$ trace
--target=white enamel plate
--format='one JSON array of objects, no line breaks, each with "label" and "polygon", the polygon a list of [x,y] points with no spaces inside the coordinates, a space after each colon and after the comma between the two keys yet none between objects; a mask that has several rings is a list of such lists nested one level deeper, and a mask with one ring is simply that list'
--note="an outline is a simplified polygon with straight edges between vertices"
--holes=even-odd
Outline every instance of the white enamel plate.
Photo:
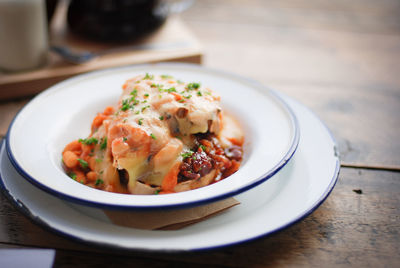
[{"label": "white enamel plate", "polygon": [[[81,75],[58,84],[43,92],[26,105],[13,121],[7,136],[7,150],[12,163],[20,174],[32,183],[44,190],[61,198],[78,203],[92,206],[125,209],[135,208],[140,209],[188,206],[196,205],[228,197],[252,188],[278,172],[289,160],[296,150],[299,139],[299,131],[296,119],[289,107],[277,95],[254,82],[229,74],[207,69],[196,65],[180,64],[158,64],[156,65],[133,66],[112,69]],[[191,191],[166,195],[153,195],[147,196],[119,194],[102,191],[85,186],[71,179],[64,173],[61,163],[61,153],[66,144],[74,140],[87,137],[89,133],[91,122],[97,113],[103,110],[106,106],[115,104],[118,100],[122,84],[131,77],[146,73],[171,75],[178,79],[189,82],[198,82],[211,88],[221,95],[222,106],[239,120],[245,132],[244,157],[241,168],[233,175],[215,184]]]},{"label": "white enamel plate", "polygon": [[335,142],[327,129],[308,109],[294,101],[286,98],[298,117],[300,128],[302,135],[297,152],[288,164],[278,173],[270,179],[259,185],[241,194],[234,196],[241,204],[213,217],[201,222],[176,231],[155,231],[141,230],[117,226],[111,223],[104,215],[102,210],[74,204],[62,200],[42,191],[28,182],[18,174],[8,158],[3,144],[0,153],[0,183],[5,193],[24,213],[43,226],[63,235],[79,241],[113,248],[137,250],[183,251],[208,249],[231,245],[255,239],[272,233],[282,229],[298,221],[313,211],[324,201],[335,185],[339,169],[339,162],[336,152]]}]

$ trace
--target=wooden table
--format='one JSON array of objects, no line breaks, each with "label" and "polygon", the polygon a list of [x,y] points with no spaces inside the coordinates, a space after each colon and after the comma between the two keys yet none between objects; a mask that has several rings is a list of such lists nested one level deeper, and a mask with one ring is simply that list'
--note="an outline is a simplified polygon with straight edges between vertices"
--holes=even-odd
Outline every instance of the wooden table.
[{"label": "wooden table", "polygon": [[[246,267],[294,267],[305,266],[328,267],[346,266],[365,267],[400,267],[400,74],[400,2],[395,0],[374,1],[370,0],[336,1],[311,0],[257,1],[223,1],[201,0],[182,16],[184,20],[202,42],[205,50],[204,65],[248,76],[297,99],[312,109],[331,129],[339,144],[342,166],[338,183],[328,199],[312,214],[300,222],[274,235],[243,245],[200,253],[168,254],[114,252],[75,243],[46,231],[32,223],[21,214],[2,196],[0,207],[0,248],[23,248],[28,247],[53,248],[57,250],[55,261],[56,266],[76,266],[81,264],[96,266],[135,266],[162,267],[166,266],[203,267],[225,266]],[[29,100],[20,100],[0,103],[0,128],[3,135],[13,115]]]}]

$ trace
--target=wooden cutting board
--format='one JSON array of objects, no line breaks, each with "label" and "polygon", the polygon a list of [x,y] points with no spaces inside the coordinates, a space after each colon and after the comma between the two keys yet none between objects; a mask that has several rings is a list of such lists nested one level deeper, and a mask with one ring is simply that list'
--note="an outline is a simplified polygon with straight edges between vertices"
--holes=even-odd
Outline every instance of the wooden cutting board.
[{"label": "wooden cutting board", "polygon": [[200,44],[196,38],[178,16],[170,17],[164,25],[154,33],[148,37],[138,42],[132,42],[124,44],[103,44],[81,39],[69,33],[66,27],[65,18],[66,6],[60,6],[57,10],[55,15],[49,28],[50,44],[67,46],[75,51],[87,51],[96,52],[123,47],[128,49],[121,52],[116,52],[104,55],[84,64],[77,65],[67,62],[58,55],[53,52],[48,51],[48,61],[46,65],[38,69],[17,73],[0,73],[0,100],[13,99],[33,95],[66,78],[79,74],[95,70],[127,65],[170,61],[195,63],[200,64],[202,57],[202,49]]}]

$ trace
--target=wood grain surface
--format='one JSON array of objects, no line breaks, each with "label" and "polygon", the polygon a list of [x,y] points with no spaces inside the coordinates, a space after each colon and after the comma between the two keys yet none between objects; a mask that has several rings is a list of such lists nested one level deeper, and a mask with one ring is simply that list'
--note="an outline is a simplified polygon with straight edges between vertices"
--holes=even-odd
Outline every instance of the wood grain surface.
[{"label": "wood grain surface", "polygon": [[[106,267],[110,266],[191,267],[400,267],[400,123],[400,1],[347,0],[273,0],[269,1],[255,0],[245,1],[241,0],[223,1],[201,0],[182,15],[182,19],[204,46],[204,65],[249,77],[286,94],[305,104],[325,122],[338,141],[342,165],[338,183],[330,196],[315,212],[296,224],[276,234],[249,243],[207,252],[168,254],[112,251],[76,243],[49,232],[34,224],[20,213],[1,194],[0,201],[0,248],[17,247],[40,247],[57,249],[55,266],[68,267],[81,265]],[[0,134],[4,135],[10,122],[15,114],[28,100],[0,103]]]},{"label": "wood grain surface", "polygon": [[[296,266],[305,266],[344,267],[350,265],[361,267],[395,267],[399,260],[400,246],[399,242],[400,238],[399,228],[400,202],[398,196],[398,190],[400,186],[400,174],[397,172],[342,168],[338,182],[330,197],[312,214],[303,220],[287,229],[269,237],[263,238],[250,243],[201,253],[185,253],[171,254],[118,251],[112,251],[76,243],[48,232],[34,224],[18,212],[1,194],[0,221],[0,241],[3,247],[14,246],[31,246],[57,249],[56,263],[67,265],[78,265],[82,263],[105,267],[114,263],[119,264],[135,263],[139,265],[150,264],[156,267],[163,267],[170,266],[171,262],[182,265],[187,264],[237,267]],[[361,190],[363,194],[358,194],[353,190]]]}]

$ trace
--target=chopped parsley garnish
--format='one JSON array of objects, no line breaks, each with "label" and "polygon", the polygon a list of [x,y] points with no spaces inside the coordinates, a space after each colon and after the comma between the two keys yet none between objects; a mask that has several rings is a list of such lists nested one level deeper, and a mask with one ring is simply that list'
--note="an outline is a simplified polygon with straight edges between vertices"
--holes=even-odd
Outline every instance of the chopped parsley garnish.
[{"label": "chopped parsley garnish", "polygon": [[202,95],[201,91],[197,91],[197,95],[199,96],[203,96]]},{"label": "chopped parsley garnish", "polygon": [[137,89],[134,89],[130,94],[130,95],[135,96],[137,96]]},{"label": "chopped parsley garnish", "polygon": [[199,146],[204,152],[206,149],[207,148],[203,145],[199,145]]},{"label": "chopped parsley garnish", "polygon": [[150,107],[150,105],[148,105],[143,107],[142,107],[141,111],[144,112],[144,110]]},{"label": "chopped parsley garnish", "polygon": [[102,140],[101,144],[100,145],[100,149],[102,150],[106,149],[107,145],[107,137],[104,137]]},{"label": "chopped parsley garnish", "polygon": [[121,110],[124,111],[128,110],[131,106],[130,107],[129,101],[130,100],[126,99],[122,101],[122,105]]},{"label": "chopped parsley garnish", "polygon": [[79,158],[77,159],[81,166],[81,167],[85,169],[88,168],[89,165],[87,164],[89,163],[84,160]]},{"label": "chopped parsley garnish", "polygon": [[101,158],[97,158],[95,159],[96,163],[98,163],[102,162],[102,159]]},{"label": "chopped parsley garnish", "polygon": [[188,151],[186,152],[181,154],[181,155],[183,158],[184,159],[188,158],[192,156],[194,152],[192,151]]},{"label": "chopped parsley garnish", "polygon": [[145,92],[144,97],[149,97],[149,95],[150,94],[146,93]]},{"label": "chopped parsley garnish", "polygon": [[192,95],[187,95],[189,96],[184,96],[184,98],[188,99],[192,97]]},{"label": "chopped parsley garnish", "polygon": [[164,116],[160,116],[159,118],[160,120],[164,120]]},{"label": "chopped parsley garnish", "polygon": [[127,139],[126,137],[123,137],[123,140],[124,142],[128,140]]},{"label": "chopped parsley garnish", "polygon": [[136,111],[135,114],[139,114],[140,112],[141,111]]},{"label": "chopped parsley garnish", "polygon": [[132,105],[135,105],[139,104],[139,100],[133,99],[135,100],[131,100],[133,101]]},{"label": "chopped parsley garnish", "polygon": [[186,88],[189,90],[194,90],[199,88],[200,87],[200,83],[196,83],[192,82],[194,83],[189,83]]},{"label": "chopped parsley garnish", "polygon": [[85,139],[80,139],[77,141],[86,145],[90,145],[99,143],[98,142],[98,139],[97,139],[93,137]]},{"label": "chopped parsley garnish", "polygon": [[95,183],[96,187],[97,186],[104,183],[105,182],[101,179],[97,179]]},{"label": "chopped parsley garnish", "polygon": [[158,88],[158,89],[161,93],[163,85],[161,84],[153,84],[155,83],[151,84],[150,88],[151,87],[154,88]]},{"label": "chopped parsley garnish", "polygon": [[147,100],[143,100],[142,103],[147,103]]},{"label": "chopped parsley garnish", "polygon": [[164,91],[169,93],[173,92],[177,92],[175,88],[176,87],[173,87],[169,88],[164,90]]},{"label": "chopped parsley garnish", "polygon": [[169,79],[174,78],[170,75],[161,75],[161,78],[165,79]]},{"label": "chopped parsley garnish", "polygon": [[146,73],[145,77],[142,79],[147,80],[145,79],[150,80],[154,78],[154,75],[150,75],[149,73]]},{"label": "chopped parsley garnish", "polygon": [[138,124],[141,125],[142,125],[143,122],[142,122],[144,118],[140,118],[138,121]]},{"label": "chopped parsley garnish", "polygon": [[184,99],[180,99],[180,100],[177,101],[181,103],[182,103],[186,101]]},{"label": "chopped parsley garnish", "polygon": [[69,174],[68,172],[68,176],[74,180],[76,180],[77,176],[74,172],[70,172]]},{"label": "chopped parsley garnish", "polygon": [[152,133],[151,132],[150,137],[155,140],[156,140],[156,136]]},{"label": "chopped parsley garnish", "polygon": [[160,193],[160,189],[158,189],[153,193],[156,195],[158,195]]}]

